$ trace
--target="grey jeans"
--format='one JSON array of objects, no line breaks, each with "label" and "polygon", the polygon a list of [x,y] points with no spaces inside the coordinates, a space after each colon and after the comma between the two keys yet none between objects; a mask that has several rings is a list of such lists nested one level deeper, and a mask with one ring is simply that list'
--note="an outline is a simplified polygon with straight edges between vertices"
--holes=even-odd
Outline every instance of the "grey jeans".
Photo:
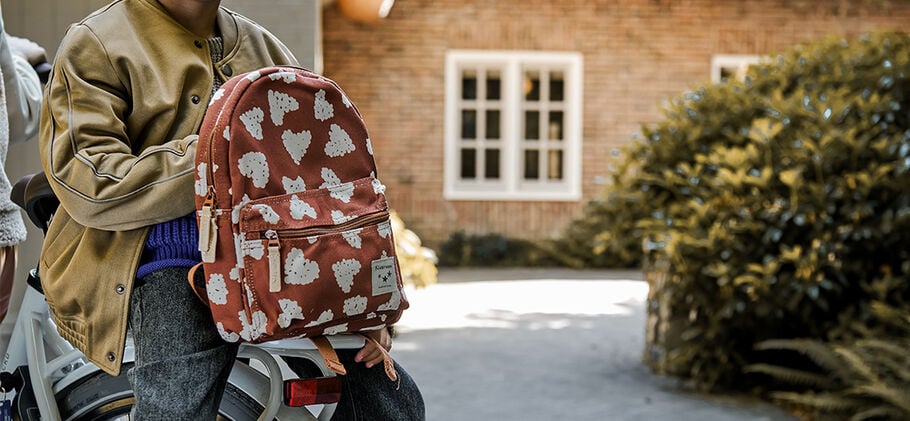
[{"label": "grey jeans", "polygon": [[[130,322],[136,350],[136,364],[127,374],[137,398],[132,419],[180,421],[214,420],[237,350],[237,345],[224,342],[216,332],[210,312],[196,297],[186,282],[188,268],[168,268],[151,273],[138,281],[131,298]],[[342,398],[332,420],[420,421],[425,419],[423,399],[415,381],[396,363],[401,382],[397,384],[389,381],[380,365],[370,369],[352,360],[357,350],[339,350],[339,356],[349,373],[343,379]]]}]

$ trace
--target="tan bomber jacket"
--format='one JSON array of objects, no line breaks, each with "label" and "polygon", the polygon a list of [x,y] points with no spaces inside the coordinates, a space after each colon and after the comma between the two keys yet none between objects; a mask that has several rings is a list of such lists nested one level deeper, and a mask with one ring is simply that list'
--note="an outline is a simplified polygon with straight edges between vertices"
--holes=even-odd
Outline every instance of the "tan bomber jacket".
[{"label": "tan bomber jacket", "polygon": [[[193,180],[196,135],[210,99],[214,78],[208,43],[171,19],[156,0],[116,0],[68,29],[59,47],[50,82],[46,89],[40,128],[40,150],[43,169],[62,204],[51,224],[44,243],[39,266],[42,284],[59,332],[105,371],[117,376],[122,366],[128,319],[129,298],[149,226],[185,215],[195,210]],[[224,42],[224,57],[213,69],[223,79],[273,64],[298,64],[290,51],[278,39],[248,19],[222,8],[217,20]]]}]

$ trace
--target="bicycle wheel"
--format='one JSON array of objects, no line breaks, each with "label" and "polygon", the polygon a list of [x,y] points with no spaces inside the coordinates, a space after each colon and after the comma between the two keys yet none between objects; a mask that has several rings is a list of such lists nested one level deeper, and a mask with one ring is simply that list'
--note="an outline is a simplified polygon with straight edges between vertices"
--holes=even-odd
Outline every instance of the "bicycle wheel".
[{"label": "bicycle wheel", "polygon": [[[128,421],[130,412],[135,401],[126,373],[129,368],[125,366],[120,375],[112,376],[102,372],[97,372],[78,381],[58,393],[56,397],[62,420],[67,421]],[[219,410],[219,421],[247,421],[256,420],[263,411],[263,407],[247,394],[233,385],[228,383]],[[20,408],[18,420],[39,419],[31,415],[37,415],[37,408]]]}]

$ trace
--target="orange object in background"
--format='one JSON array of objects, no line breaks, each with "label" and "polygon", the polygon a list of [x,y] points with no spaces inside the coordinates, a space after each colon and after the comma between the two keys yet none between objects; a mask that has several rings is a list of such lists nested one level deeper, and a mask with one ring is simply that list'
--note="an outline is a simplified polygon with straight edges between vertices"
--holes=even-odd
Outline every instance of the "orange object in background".
[{"label": "orange object in background", "polygon": [[338,5],[341,12],[347,17],[355,21],[363,23],[377,23],[383,18],[387,17],[394,3],[394,0],[339,0]]}]

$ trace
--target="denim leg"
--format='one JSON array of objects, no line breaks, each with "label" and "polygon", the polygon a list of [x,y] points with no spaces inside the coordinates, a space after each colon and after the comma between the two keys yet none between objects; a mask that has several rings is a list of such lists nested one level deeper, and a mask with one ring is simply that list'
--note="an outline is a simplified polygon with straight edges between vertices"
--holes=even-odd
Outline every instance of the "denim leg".
[{"label": "denim leg", "polygon": [[201,303],[188,286],[186,268],[168,268],[151,273],[137,282],[131,298],[130,323],[135,344],[136,365],[127,373],[136,397],[134,412],[143,421],[214,420],[237,350],[237,345],[224,342],[217,333],[209,310]]},{"label": "denim leg", "polygon": [[408,373],[396,362],[395,366],[401,383],[389,380],[381,364],[367,369],[365,364],[355,362],[354,357],[359,350],[340,349],[336,351],[347,372],[342,378],[343,383],[341,400],[332,419],[338,421],[425,421],[425,410],[423,398],[417,385]]}]

